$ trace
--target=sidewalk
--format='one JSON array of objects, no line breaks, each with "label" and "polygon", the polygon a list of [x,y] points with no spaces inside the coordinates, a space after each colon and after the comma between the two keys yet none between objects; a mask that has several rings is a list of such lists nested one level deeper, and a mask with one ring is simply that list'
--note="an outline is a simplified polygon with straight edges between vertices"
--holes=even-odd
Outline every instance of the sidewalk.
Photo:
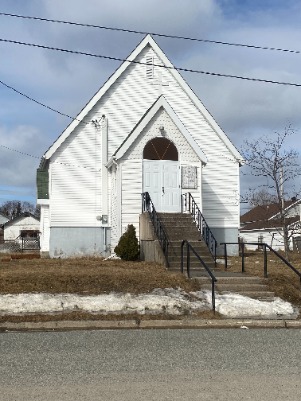
[{"label": "sidewalk", "polygon": [[238,319],[214,319],[210,320],[202,319],[185,319],[183,320],[144,320],[140,321],[132,320],[121,320],[117,321],[101,320],[97,321],[93,320],[89,321],[59,321],[37,322],[24,322],[16,323],[8,322],[0,323],[0,332],[31,331],[58,331],[81,330],[98,330],[133,329],[226,329],[241,329],[264,328],[301,329],[301,320],[274,320]]}]

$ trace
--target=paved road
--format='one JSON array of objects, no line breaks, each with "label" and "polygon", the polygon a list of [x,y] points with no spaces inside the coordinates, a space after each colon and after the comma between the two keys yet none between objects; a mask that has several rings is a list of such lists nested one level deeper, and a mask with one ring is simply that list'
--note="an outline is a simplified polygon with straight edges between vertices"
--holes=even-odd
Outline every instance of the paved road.
[{"label": "paved road", "polygon": [[41,333],[0,333],[1,364],[0,369],[0,401],[29,401],[33,400],[56,401],[116,400],[120,401],[163,400],[245,400],[275,401],[286,399],[292,401],[301,399],[301,330],[254,330],[206,330],[153,330],[85,331]]}]

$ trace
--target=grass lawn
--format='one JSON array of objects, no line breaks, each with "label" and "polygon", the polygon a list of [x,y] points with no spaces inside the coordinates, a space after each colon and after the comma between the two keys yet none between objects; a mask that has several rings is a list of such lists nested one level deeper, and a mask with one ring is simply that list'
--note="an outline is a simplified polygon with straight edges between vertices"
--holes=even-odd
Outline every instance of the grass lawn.
[{"label": "grass lawn", "polygon": [[[0,294],[11,294],[40,292],[47,293],[74,293],[84,295],[95,295],[113,292],[120,292],[136,294],[151,292],[154,288],[181,288],[187,292],[198,290],[199,286],[198,281],[186,279],[181,273],[170,273],[163,267],[157,264],[142,262],[126,262],[119,260],[105,260],[97,258],[51,259],[39,259],[35,258],[29,259],[30,255],[21,255],[0,255]],[[61,315],[48,315],[0,317],[0,321],[33,321],[67,319],[104,319],[155,318],[152,316],[139,316],[135,314],[124,316],[115,315],[107,316],[78,312]],[[209,311],[201,314],[207,317],[214,317],[213,312]],[[156,316],[156,318],[172,318],[168,316]]]},{"label": "grass lawn", "polygon": [[[33,255],[24,255],[20,254],[10,255],[0,254],[0,294],[35,293],[39,292],[48,293],[73,293],[85,295],[95,295],[113,292],[120,292],[136,294],[147,293],[156,288],[181,288],[188,292],[198,290],[200,284],[195,280],[189,280],[180,273],[169,272],[163,267],[157,264],[144,262],[126,262],[118,260],[105,260],[98,258],[50,259],[40,259]],[[270,289],[278,296],[301,308],[301,287],[299,277],[273,255],[268,253],[268,269]],[[122,316],[103,316],[79,312],[57,315],[13,316],[0,316],[0,321],[33,321],[67,319],[122,319],[127,318],[150,319],[155,317],[134,315]],[[263,277],[263,252],[253,252],[246,255],[245,264],[245,273]],[[241,271],[241,258],[233,257],[229,259],[228,271]],[[291,254],[291,263],[301,272],[301,258],[299,254]],[[201,313],[198,317],[211,318],[221,317],[209,311]],[[161,316],[161,318],[173,318],[168,316]]]}]

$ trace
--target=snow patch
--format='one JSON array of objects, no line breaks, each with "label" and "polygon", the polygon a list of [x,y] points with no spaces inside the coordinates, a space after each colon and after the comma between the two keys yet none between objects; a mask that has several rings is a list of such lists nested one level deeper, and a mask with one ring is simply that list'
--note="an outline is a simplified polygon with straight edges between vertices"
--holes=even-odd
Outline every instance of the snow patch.
[{"label": "snow patch", "polygon": [[[171,315],[180,315],[203,311],[212,309],[211,291],[199,291],[191,293],[187,293],[180,289],[170,289],[155,289],[151,293],[136,295],[120,293],[114,293],[91,296],[85,296],[74,294],[50,294],[46,293],[12,294],[0,295],[0,315],[43,313],[56,313],[78,311],[107,314],[112,313],[119,314],[135,312],[142,315],[147,313],[154,314],[165,313]],[[277,298],[272,301],[262,301],[250,298],[237,294],[227,293],[229,294],[216,294],[216,311],[225,317],[234,318],[254,317],[259,318],[270,318],[275,319],[284,317],[292,319],[298,317],[298,312],[290,303]]]}]

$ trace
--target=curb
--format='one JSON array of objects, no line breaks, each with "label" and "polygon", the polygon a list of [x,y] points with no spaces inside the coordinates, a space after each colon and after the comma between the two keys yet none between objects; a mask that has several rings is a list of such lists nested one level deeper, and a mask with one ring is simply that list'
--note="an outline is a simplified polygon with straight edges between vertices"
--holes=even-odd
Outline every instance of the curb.
[{"label": "curb", "polygon": [[273,328],[292,329],[301,329],[301,320],[296,321],[286,320],[262,320],[240,319],[220,319],[212,320],[198,319],[192,320],[146,320],[142,321],[130,320],[108,321],[110,320],[90,321],[60,321],[38,322],[31,322],[11,323],[13,322],[0,323],[0,332],[39,331],[59,331],[82,330],[107,330],[130,329],[231,329]]}]

